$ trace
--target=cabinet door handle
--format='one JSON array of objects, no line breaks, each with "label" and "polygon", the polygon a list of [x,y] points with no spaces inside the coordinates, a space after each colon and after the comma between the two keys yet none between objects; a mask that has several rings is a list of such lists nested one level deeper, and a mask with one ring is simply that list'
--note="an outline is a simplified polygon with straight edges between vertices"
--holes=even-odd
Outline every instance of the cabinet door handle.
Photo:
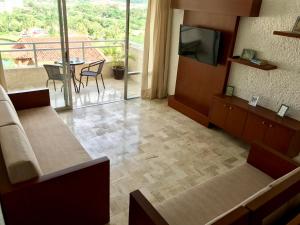
[{"label": "cabinet door handle", "polygon": [[232,110],[234,108],[230,106],[229,109]]},{"label": "cabinet door handle", "polygon": [[261,122],[263,123],[261,124],[266,125],[266,122],[264,121]]},{"label": "cabinet door handle", "polygon": [[269,128],[273,128],[273,125],[271,124],[270,123]]}]

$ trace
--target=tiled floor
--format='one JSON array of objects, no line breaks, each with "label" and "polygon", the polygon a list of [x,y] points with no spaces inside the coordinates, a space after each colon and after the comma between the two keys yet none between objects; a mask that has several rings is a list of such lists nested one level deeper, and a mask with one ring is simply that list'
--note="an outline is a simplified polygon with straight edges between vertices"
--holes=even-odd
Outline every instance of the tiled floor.
[{"label": "tiled floor", "polygon": [[220,131],[206,128],[168,107],[166,100],[146,101],[138,99],[129,101],[79,109],[69,112],[60,113],[61,118],[69,125],[82,144],[93,158],[108,156],[111,161],[111,225],[128,225],[128,205],[129,193],[139,188],[153,204],[158,204],[171,197],[230,169],[243,163],[247,155],[247,146],[224,133]]},{"label": "tiled floor", "polygon": [[[75,93],[74,88],[72,92],[74,108],[78,108],[93,105],[101,104],[118,101],[124,100],[124,80],[116,80],[112,78],[104,78],[105,86],[106,84],[106,89],[103,88],[100,78],[99,79],[99,87],[100,93],[98,93],[95,81],[94,79],[90,79],[88,86],[81,89],[80,93]],[[65,106],[64,95],[61,91],[61,83],[57,82],[57,89],[55,92],[53,84],[50,80],[49,84],[51,104],[54,108],[63,107]],[[128,97],[136,97],[140,95],[141,83],[140,79],[140,75],[135,75],[135,77],[130,78],[128,81]]]}]

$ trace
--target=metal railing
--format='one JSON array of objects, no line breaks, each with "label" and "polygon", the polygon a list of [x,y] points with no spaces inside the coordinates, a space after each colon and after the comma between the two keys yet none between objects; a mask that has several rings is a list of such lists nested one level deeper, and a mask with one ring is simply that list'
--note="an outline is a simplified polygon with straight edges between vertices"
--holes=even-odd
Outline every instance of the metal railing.
[{"label": "metal railing", "polygon": [[[37,52],[42,51],[48,51],[61,50],[61,48],[38,48],[39,45],[43,45],[60,44],[60,42],[58,41],[55,41],[51,42],[24,42],[4,43],[0,43],[0,54],[4,53],[21,52],[33,52],[33,56],[36,69],[37,68],[39,67],[38,56]],[[86,61],[86,49],[97,49],[118,48],[124,48],[125,40],[102,40],[94,41],[90,40],[92,41],[70,41],[69,44],[80,44],[80,47],[69,47],[70,50],[75,49],[81,49],[83,62],[84,61]],[[32,45],[32,48],[16,49],[1,49],[1,46],[10,46],[10,45],[14,46],[19,45],[23,45],[25,46]],[[86,45],[87,43],[91,44],[92,43],[112,43],[112,45],[102,45],[96,46]]]}]

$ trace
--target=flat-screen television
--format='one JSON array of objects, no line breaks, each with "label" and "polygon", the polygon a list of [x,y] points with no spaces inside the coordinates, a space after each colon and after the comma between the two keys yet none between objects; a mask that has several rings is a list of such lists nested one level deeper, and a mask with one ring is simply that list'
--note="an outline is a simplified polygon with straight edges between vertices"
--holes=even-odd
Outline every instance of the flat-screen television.
[{"label": "flat-screen television", "polygon": [[209,29],[194,27],[181,25],[180,32],[179,55],[189,57],[198,61],[208,64],[217,66],[218,60],[219,50],[220,44],[221,32]]}]

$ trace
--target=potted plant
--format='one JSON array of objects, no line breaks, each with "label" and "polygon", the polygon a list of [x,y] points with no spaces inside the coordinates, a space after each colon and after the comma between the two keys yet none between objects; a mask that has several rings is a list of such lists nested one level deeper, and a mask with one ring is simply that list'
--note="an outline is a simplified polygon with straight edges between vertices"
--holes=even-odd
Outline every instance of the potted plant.
[{"label": "potted plant", "polygon": [[120,49],[114,49],[114,51],[112,53],[112,65],[113,75],[116,80],[122,80],[124,78],[125,70],[125,57],[123,53],[122,53]]},{"label": "potted plant", "polygon": [[[121,48],[117,48],[119,49],[116,48],[112,49],[111,49],[109,53],[111,55],[112,59],[112,65],[113,75],[116,80],[121,80],[124,78],[125,72],[125,55]],[[128,58],[134,60],[136,58],[130,55],[129,54]]]},{"label": "potted plant", "polygon": [[120,52],[115,54],[112,56],[112,67],[114,78],[117,80],[122,80],[124,78],[125,70],[125,64],[124,55]]}]

